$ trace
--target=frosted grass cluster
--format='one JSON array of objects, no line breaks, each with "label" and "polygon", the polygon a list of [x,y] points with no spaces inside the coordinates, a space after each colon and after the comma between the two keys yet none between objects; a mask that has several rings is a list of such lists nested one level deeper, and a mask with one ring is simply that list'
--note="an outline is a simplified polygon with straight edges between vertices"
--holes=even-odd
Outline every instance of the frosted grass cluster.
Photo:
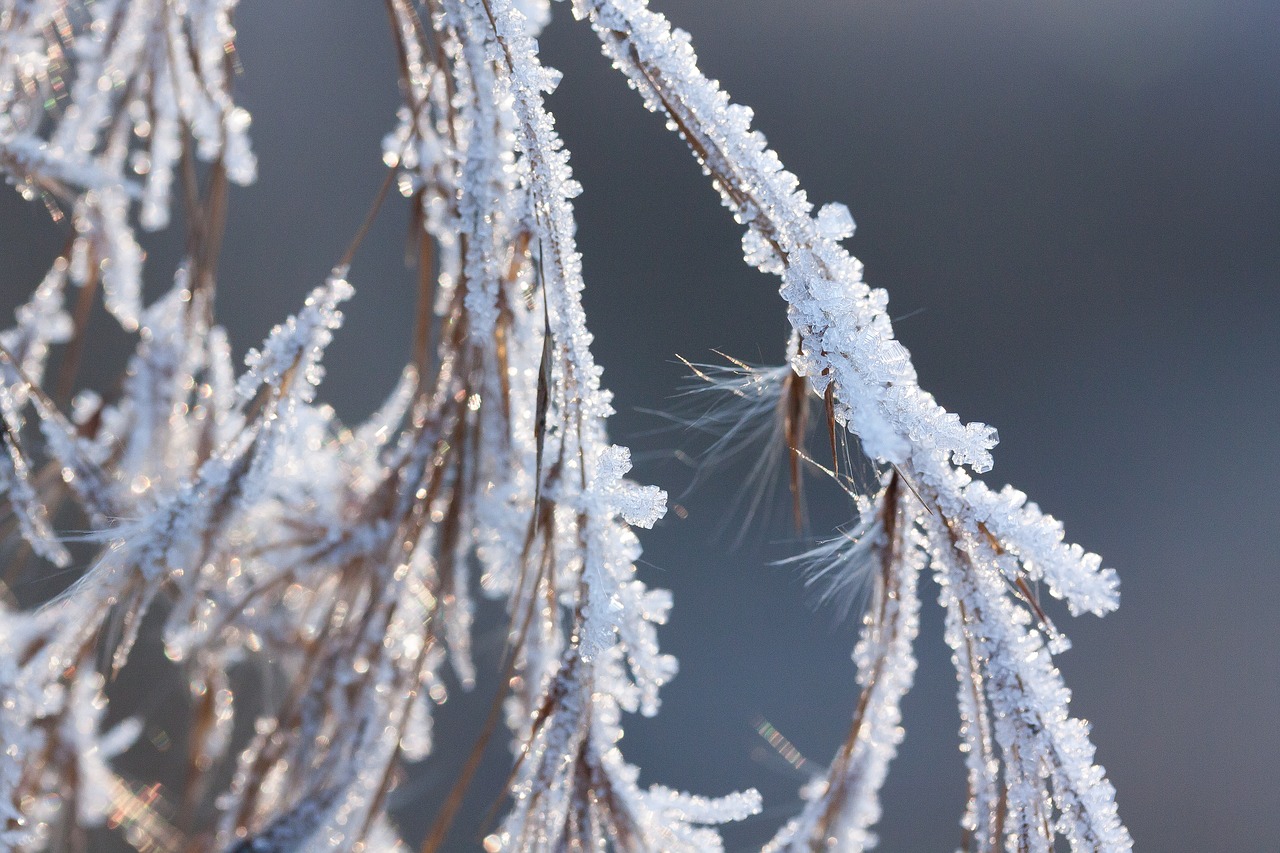
[{"label": "frosted grass cluster", "polygon": [[[0,0],[0,167],[19,192],[72,222],[72,238],[0,341],[0,492],[6,503],[5,535],[45,563],[80,572],[65,592],[31,610],[0,602],[0,841],[5,850],[86,850],[110,828],[141,851],[387,851],[408,849],[385,810],[404,762],[430,759],[435,705],[477,680],[470,644],[477,593],[505,602],[510,628],[494,711],[474,747],[477,757],[503,717],[513,758],[505,814],[483,843],[486,850],[718,851],[717,826],[761,811],[755,791],[693,795],[641,784],[619,747],[624,714],[654,715],[677,663],[656,641],[672,599],[637,579],[638,536],[666,512],[664,491],[629,481],[630,453],[607,438],[611,401],[592,355],[571,201],[580,191],[544,100],[560,77],[539,62],[536,36],[550,14],[546,0],[387,0],[404,101],[381,151],[391,183],[411,198],[419,283],[412,357],[383,407],[362,424],[346,426],[318,398],[325,349],[340,328],[354,243],[301,307],[237,366],[213,308],[227,186],[254,180],[248,114],[234,103],[233,0]],[[860,850],[874,847],[880,788],[903,734],[899,706],[914,677],[921,574],[936,578],[956,668],[970,800],[961,821],[963,849],[1050,851],[1061,836],[1076,850],[1126,851],[1132,844],[1051,656],[1066,646],[1033,592],[1040,581],[1073,612],[1107,613],[1118,604],[1116,577],[1016,489],[994,492],[971,476],[991,468],[995,430],[961,422],[919,387],[907,351],[894,339],[883,291],[868,287],[840,242],[854,233],[848,209],[833,203],[816,211],[741,108],[699,71],[689,38],[639,0],[573,0],[618,69],[688,145],[741,225],[746,262],[778,276],[792,327],[788,365],[698,372],[736,400],[699,425],[721,431],[722,450],[744,437],[765,437],[788,457],[797,516],[808,426],[825,420],[834,477],[847,486],[855,531],[799,556],[830,596],[871,585],[855,656],[860,694],[847,740],[767,850]],[[127,665],[148,611],[162,623],[163,652],[181,667],[189,689],[185,779],[156,810],[151,780],[124,777],[114,760],[133,746],[145,720],[103,725],[107,682]],[[138,345],[117,388],[65,399],[47,365],[55,352],[64,375],[87,330],[77,306],[97,296]],[[136,228],[165,228],[180,197],[189,247],[168,293],[144,306]],[[470,761],[420,849],[441,850],[475,764]],[[269,669],[280,689],[262,697],[239,690],[229,672],[248,661]],[[839,468],[852,447],[864,453],[876,475],[859,484]],[[77,562],[66,533],[87,528],[96,557]]]}]

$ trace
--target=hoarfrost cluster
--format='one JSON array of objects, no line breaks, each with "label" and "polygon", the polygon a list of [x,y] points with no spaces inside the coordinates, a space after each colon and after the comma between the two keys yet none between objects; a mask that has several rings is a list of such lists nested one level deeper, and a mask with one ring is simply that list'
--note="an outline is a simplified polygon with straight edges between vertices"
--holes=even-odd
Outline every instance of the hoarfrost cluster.
[{"label": "hoarfrost cluster", "polygon": [[[387,0],[404,102],[380,152],[392,183],[411,198],[418,287],[413,355],[383,406],[364,423],[347,427],[317,398],[326,347],[340,329],[355,241],[301,308],[237,365],[213,307],[227,187],[255,179],[247,112],[235,104],[234,0],[0,0],[0,168],[21,194],[71,222],[71,240],[0,339],[0,483],[8,537],[48,565],[79,568],[79,578],[53,600],[23,609],[8,595],[0,607],[0,847],[23,851],[84,849],[108,823],[139,849],[217,851],[406,850],[385,810],[402,763],[431,756],[433,711],[454,679],[466,689],[478,679],[470,648],[477,593],[504,602],[510,629],[494,711],[508,724],[512,761],[505,815],[484,842],[486,850],[707,851],[721,848],[717,826],[761,811],[755,791],[693,795],[641,784],[619,747],[625,714],[655,715],[677,662],[657,644],[672,599],[637,579],[638,536],[666,512],[665,492],[629,481],[630,457],[605,431],[612,404],[591,351],[572,201],[580,190],[544,99],[560,78],[538,60],[537,34],[551,12],[545,0]],[[1061,836],[1076,850],[1129,850],[1113,796],[1051,656],[1067,644],[1036,598],[1040,582],[1073,612],[1107,613],[1118,604],[1116,577],[1016,489],[993,491],[971,475],[991,469],[995,429],[961,422],[923,390],[886,314],[887,295],[863,283],[861,266],[840,244],[855,228],[844,205],[814,207],[751,123],[752,116],[699,71],[689,38],[639,0],[574,0],[571,11],[597,32],[604,53],[684,140],[741,226],[746,262],[778,277],[792,329],[788,365],[694,370],[730,403],[706,421],[726,453],[741,439],[767,437],[787,463],[798,518],[808,429],[825,423],[833,476],[847,488],[854,529],[796,558],[831,597],[871,589],[854,655],[860,693],[847,739],[768,850],[872,848],[881,786],[902,735],[900,701],[913,682],[921,575],[935,578],[957,673],[969,797],[961,823],[964,849],[1050,851]],[[150,610],[190,689],[186,778],[163,817],[141,798],[148,780],[124,777],[113,760],[131,748],[145,720],[103,724],[107,684],[128,661]],[[98,296],[137,346],[117,387],[68,399],[49,361],[70,372],[86,329],[81,307]],[[144,305],[136,228],[166,228],[173,204],[183,204],[188,249],[167,293]],[[248,660],[269,667],[283,690],[264,705],[239,691],[228,672]],[[450,797],[420,849],[440,850],[458,804]],[[863,452],[876,474],[860,484],[840,468],[851,447]]]}]

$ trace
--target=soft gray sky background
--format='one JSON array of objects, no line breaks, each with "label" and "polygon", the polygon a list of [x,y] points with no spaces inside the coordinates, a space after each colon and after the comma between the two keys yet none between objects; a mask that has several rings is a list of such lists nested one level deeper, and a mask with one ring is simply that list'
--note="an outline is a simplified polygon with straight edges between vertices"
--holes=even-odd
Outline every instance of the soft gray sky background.
[{"label": "soft gray sky background", "polygon": [[[1120,797],[1121,812],[1142,850],[1274,851],[1280,840],[1280,621],[1276,620],[1280,386],[1280,5],[1273,2],[944,0],[673,0],[654,4],[692,32],[706,71],[756,111],[758,124],[816,202],[845,201],[860,225],[852,244],[872,283],[885,287],[924,386],[961,417],[997,425],[1002,438],[989,484],[1013,483],[1066,523],[1068,534],[1122,572],[1122,610],[1106,619],[1057,617],[1076,645],[1060,662]],[[669,408],[684,376],[674,354],[707,361],[712,347],[751,361],[778,362],[786,330],[776,283],[742,265],[736,227],[682,146],[607,67],[589,31],[557,3],[543,56],[566,75],[552,102],[585,192],[577,203],[595,346],[620,409],[612,432],[637,450],[639,477],[681,495],[691,476],[670,454],[699,442],[638,409]],[[683,665],[656,720],[632,720],[623,748],[648,779],[710,795],[754,784],[765,796],[767,814],[725,832],[729,850],[751,849],[796,810],[803,776],[763,750],[752,721],[768,719],[813,762],[824,766],[844,733],[854,700],[851,626],[810,608],[794,572],[770,563],[798,549],[781,510],[736,548],[720,529],[741,469],[712,470],[681,502],[690,512],[645,536],[645,581],[675,590],[676,610],[660,638]],[[242,350],[287,316],[342,252],[380,181],[379,144],[397,105],[392,54],[381,4],[310,0],[247,1],[240,12],[243,104],[252,112],[262,180],[233,194],[218,306]],[[907,738],[886,787],[882,850],[953,850],[964,786],[951,667],[928,580],[916,686],[905,702]],[[355,418],[380,401],[408,352],[412,279],[400,264],[406,205],[387,208],[351,272],[358,293],[329,355],[325,397]],[[440,754],[417,773],[398,798],[406,832],[421,833],[456,772],[490,695],[486,684],[440,709]],[[61,240],[39,212],[7,191],[0,199],[0,307],[7,312],[35,285]],[[504,751],[494,748],[461,823],[477,823],[506,775]],[[179,241],[153,238],[148,278],[157,290],[172,273]],[[814,500],[815,532],[846,521],[842,504]],[[125,352],[121,340],[94,359],[98,377],[115,375]]]}]

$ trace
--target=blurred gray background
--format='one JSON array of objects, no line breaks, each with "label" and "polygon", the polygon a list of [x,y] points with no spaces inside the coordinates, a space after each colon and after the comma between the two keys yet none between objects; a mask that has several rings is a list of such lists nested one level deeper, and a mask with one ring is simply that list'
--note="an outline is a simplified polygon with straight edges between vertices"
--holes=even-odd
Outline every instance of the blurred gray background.
[{"label": "blurred gray background", "polygon": [[[655,2],[693,36],[705,70],[756,112],[758,125],[816,202],[845,201],[860,225],[851,245],[872,283],[888,289],[899,336],[912,352],[923,385],[963,418],[997,425],[1002,438],[989,484],[1013,483],[1066,523],[1068,534],[1122,572],[1122,609],[1104,620],[1056,615],[1076,646],[1060,659],[1078,714],[1092,720],[1100,759],[1120,793],[1120,809],[1141,850],[1275,851],[1280,843],[1280,581],[1277,576],[1280,254],[1280,3],[1227,0],[842,0]],[[645,535],[644,580],[674,590],[676,608],[660,639],[682,664],[657,719],[631,719],[622,748],[650,780],[710,795],[754,785],[765,795],[766,813],[724,832],[729,850],[751,850],[799,807],[797,788],[843,739],[857,691],[850,659],[856,626],[810,606],[795,570],[771,564],[801,548],[781,506],[736,546],[731,502],[746,466],[713,469],[686,495],[693,472],[673,455],[706,442],[640,409],[670,409],[687,373],[674,356],[710,361],[712,347],[752,362],[780,362],[786,325],[774,281],[743,266],[736,227],[681,144],[607,66],[590,32],[557,3],[543,57],[566,74],[552,102],[584,192],[577,205],[596,352],[618,401],[613,435],[636,450],[639,480],[661,484],[688,510]],[[399,100],[382,4],[308,0],[247,0],[240,9],[241,101],[252,113],[261,180],[233,193],[217,306],[241,351],[287,315],[340,255],[383,177],[378,148]],[[925,582],[919,674],[905,704],[906,739],[886,787],[882,850],[954,850],[964,789],[953,676],[931,580]],[[409,351],[413,278],[401,263],[407,206],[399,199],[385,210],[350,274],[359,291],[328,357],[324,396],[350,419],[366,414],[387,391]],[[419,838],[460,766],[490,698],[491,683],[440,708],[438,755],[414,772],[395,800],[404,832]],[[39,208],[0,193],[0,307],[7,315],[35,284],[64,239]],[[458,823],[474,827],[500,789],[508,758],[496,744]],[[149,238],[148,286],[157,294],[171,276],[181,242],[170,234]],[[116,375],[129,343],[121,336],[101,341],[85,380]],[[754,727],[770,722],[812,763],[798,771],[767,747]],[[817,497],[810,508],[816,535],[847,520],[845,504]],[[502,637],[482,638],[481,659],[496,661]],[[474,835],[457,831],[449,849],[474,849]]]}]

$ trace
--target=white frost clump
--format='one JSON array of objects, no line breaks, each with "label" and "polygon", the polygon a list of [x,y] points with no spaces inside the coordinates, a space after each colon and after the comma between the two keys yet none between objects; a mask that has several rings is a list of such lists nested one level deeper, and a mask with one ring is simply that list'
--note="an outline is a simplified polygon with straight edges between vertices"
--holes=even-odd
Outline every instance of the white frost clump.
[{"label": "white frost clump", "polygon": [[[572,201],[581,192],[544,101],[561,77],[540,63],[535,38],[550,15],[547,0],[388,0],[403,101],[381,151],[392,184],[410,199],[418,288],[412,356],[380,409],[351,427],[318,399],[324,356],[354,291],[346,276],[363,229],[325,281],[238,366],[214,309],[227,186],[255,179],[247,113],[233,102],[235,0],[0,0],[0,168],[23,195],[70,219],[72,240],[0,339],[0,490],[16,561],[0,592],[0,847],[25,853],[96,840],[116,828],[142,850],[405,851],[388,814],[404,762],[432,760],[435,706],[479,680],[472,649],[477,591],[503,603],[509,626],[492,713],[421,850],[439,851],[489,737],[505,717],[513,759],[505,815],[484,842],[485,850],[715,851],[723,847],[717,826],[762,811],[754,789],[711,798],[647,784],[620,751],[623,714],[655,715],[678,663],[657,644],[672,598],[637,578],[638,528],[654,527],[667,510],[664,490],[630,481],[631,453],[608,439],[612,400],[591,351]],[[779,279],[792,327],[786,366],[694,370],[734,399],[691,423],[716,433],[713,456],[765,441],[757,474],[788,458],[796,519],[802,519],[801,459],[811,410],[825,413],[835,480],[848,490],[858,529],[798,556],[824,599],[868,601],[854,655],[860,694],[847,739],[768,850],[872,848],[881,787],[902,737],[900,704],[914,677],[920,574],[937,578],[955,665],[970,797],[962,822],[972,850],[1050,850],[1061,835],[1077,850],[1126,851],[1132,845],[1082,722],[1067,715],[1068,693],[1050,655],[1066,646],[1032,591],[1040,581],[1073,612],[1107,613],[1118,605],[1116,577],[1016,489],[992,490],[971,476],[991,469],[995,430],[959,420],[919,387],[908,353],[893,336],[885,293],[862,282],[862,266],[839,245],[855,231],[846,206],[814,207],[751,123],[752,116],[699,72],[689,38],[637,0],[573,0],[635,89],[685,137],[741,225],[745,260]],[[110,724],[109,685],[139,644],[159,646],[181,676],[189,710],[181,785],[148,785],[111,766],[147,729],[145,714]],[[117,385],[63,402],[86,331],[80,310],[97,293],[136,347]],[[188,248],[167,292],[146,305],[136,228],[165,228],[175,194],[184,198]],[[50,602],[18,604],[12,578],[53,580],[44,563],[81,571]],[[854,438],[875,469],[866,485],[839,470]],[[47,377],[51,352],[66,346],[62,377]],[[273,689],[246,692],[250,673]]]}]

